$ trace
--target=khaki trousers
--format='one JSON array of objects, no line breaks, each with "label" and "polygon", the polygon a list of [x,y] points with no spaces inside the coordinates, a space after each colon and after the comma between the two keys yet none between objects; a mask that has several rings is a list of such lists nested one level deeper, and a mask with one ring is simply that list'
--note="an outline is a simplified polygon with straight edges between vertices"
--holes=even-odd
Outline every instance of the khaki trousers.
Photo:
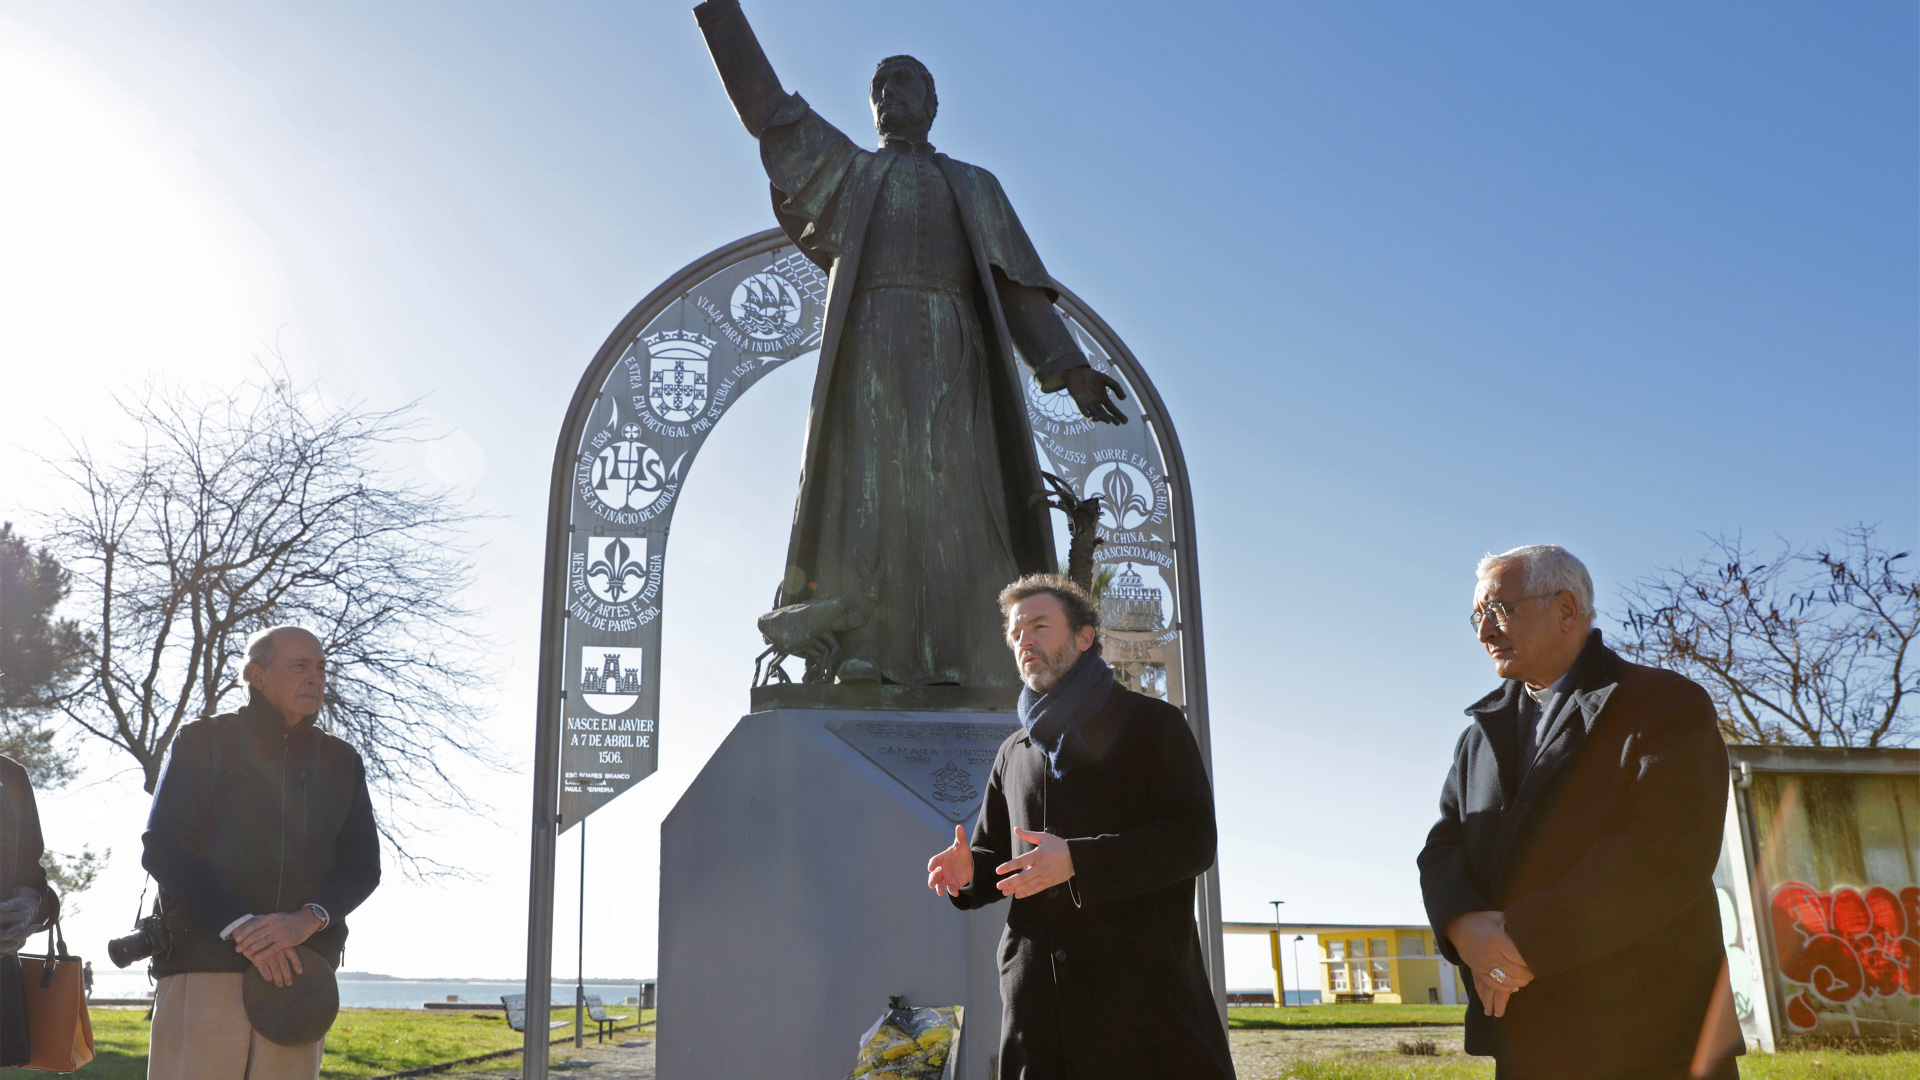
[{"label": "khaki trousers", "polygon": [[242,998],[243,974],[206,972],[173,975],[159,979],[153,1014],[148,1074],[149,1080],[316,1080],[321,1066],[324,1040],[293,1047],[280,1046],[252,1030]]}]

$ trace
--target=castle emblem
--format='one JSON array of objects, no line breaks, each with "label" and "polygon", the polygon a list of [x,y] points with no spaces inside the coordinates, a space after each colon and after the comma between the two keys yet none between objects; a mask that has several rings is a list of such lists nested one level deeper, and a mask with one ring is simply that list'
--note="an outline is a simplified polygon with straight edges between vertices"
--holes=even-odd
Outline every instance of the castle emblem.
[{"label": "castle emblem", "polygon": [[1166,629],[1165,590],[1145,580],[1133,563],[1125,563],[1123,569],[1113,577],[1101,594],[1100,601],[1101,620],[1105,628],[1116,631],[1157,632]]},{"label": "castle emblem", "polygon": [[588,706],[601,714],[615,714],[633,706],[639,700],[641,689],[642,648],[634,647],[582,646],[581,651],[581,697]]}]

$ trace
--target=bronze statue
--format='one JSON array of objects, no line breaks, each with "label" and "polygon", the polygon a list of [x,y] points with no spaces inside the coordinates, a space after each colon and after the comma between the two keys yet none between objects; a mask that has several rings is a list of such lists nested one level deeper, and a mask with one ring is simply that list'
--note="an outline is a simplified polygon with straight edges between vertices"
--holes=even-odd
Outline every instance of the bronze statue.
[{"label": "bronze statue", "polygon": [[[880,61],[869,94],[881,148],[865,151],[782,87],[735,0],[710,0],[694,9],[727,93],[746,129],[759,140],[778,221],[802,252],[832,275],[786,572],[772,613],[761,619],[770,644],[798,634],[813,642],[807,680],[921,685],[1012,686],[994,595],[1008,580],[1055,567],[1052,532],[1029,427],[1014,346],[1044,392],[1068,391],[1089,420],[1125,423],[1108,390],[1126,396],[1117,382],[1091,367],[1053,306],[1052,282],[994,176],[935,152],[926,138],[938,106],[932,75],[910,55]],[[830,627],[830,641],[810,631]]]}]

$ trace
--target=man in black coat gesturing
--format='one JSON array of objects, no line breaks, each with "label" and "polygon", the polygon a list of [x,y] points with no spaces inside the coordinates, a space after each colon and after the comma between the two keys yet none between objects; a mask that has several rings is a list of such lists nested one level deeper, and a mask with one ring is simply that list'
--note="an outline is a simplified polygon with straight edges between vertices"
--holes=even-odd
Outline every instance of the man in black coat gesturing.
[{"label": "man in black coat gesturing", "polygon": [[1022,727],[1000,746],[971,844],[958,826],[953,845],[928,861],[928,885],[964,910],[1012,898],[1000,954],[1003,1013],[999,1073],[1001,1080],[1210,1080],[1234,1075],[1225,1035],[1206,978],[1194,916],[1194,882],[1215,860],[1216,830],[1209,782],[1194,739],[1179,709],[1120,687],[1098,652],[1098,611],[1083,591],[1058,575],[1028,575],[1000,593],[1007,633],[1024,685],[1018,706]]},{"label": "man in black coat gesturing", "polygon": [[1466,711],[1472,721],[1460,738],[1441,800],[1441,816],[1418,859],[1425,904],[1444,956],[1471,971],[1465,1051],[1494,1057],[1501,1080],[1644,1080],[1738,1076],[1730,1052],[1739,1045],[1726,994],[1715,999],[1725,961],[1712,875],[1721,843],[1728,784],[1726,753],[1707,692],[1676,673],[1631,664],[1603,645],[1593,623],[1592,584],[1584,565],[1561,547],[1537,544],[1481,560],[1472,620],[1503,684]]}]

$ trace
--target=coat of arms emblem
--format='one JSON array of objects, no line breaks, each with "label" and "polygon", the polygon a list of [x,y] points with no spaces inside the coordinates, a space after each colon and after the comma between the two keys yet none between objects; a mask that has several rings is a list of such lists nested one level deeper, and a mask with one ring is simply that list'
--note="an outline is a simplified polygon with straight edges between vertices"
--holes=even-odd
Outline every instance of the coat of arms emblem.
[{"label": "coat of arms emblem", "polygon": [[709,358],[714,342],[689,335],[676,339],[663,336],[658,340],[650,339],[648,343],[650,369],[647,387],[647,400],[652,411],[663,420],[672,423],[686,423],[698,416],[709,402]]}]

